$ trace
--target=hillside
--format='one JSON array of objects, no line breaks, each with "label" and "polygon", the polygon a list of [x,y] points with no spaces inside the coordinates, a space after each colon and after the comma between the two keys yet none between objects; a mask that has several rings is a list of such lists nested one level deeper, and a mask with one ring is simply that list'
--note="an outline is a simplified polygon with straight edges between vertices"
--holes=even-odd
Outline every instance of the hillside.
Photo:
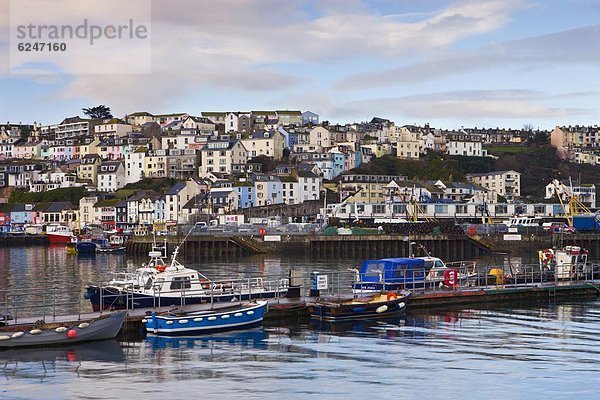
[{"label": "hillside", "polygon": [[574,183],[578,180],[582,183],[593,183],[600,187],[600,168],[592,165],[571,163],[560,160],[556,154],[556,149],[549,145],[535,145],[528,147],[520,147],[511,146],[490,148],[490,153],[498,157],[497,159],[490,157],[477,157],[449,156],[431,153],[423,157],[418,161],[401,160],[391,155],[373,159],[370,163],[361,166],[351,171],[356,173],[371,174],[406,175],[409,179],[465,181],[467,173],[483,173],[498,170],[515,170],[521,173],[521,195],[529,201],[543,201],[545,187],[552,179],[561,177],[565,179],[572,178]]}]

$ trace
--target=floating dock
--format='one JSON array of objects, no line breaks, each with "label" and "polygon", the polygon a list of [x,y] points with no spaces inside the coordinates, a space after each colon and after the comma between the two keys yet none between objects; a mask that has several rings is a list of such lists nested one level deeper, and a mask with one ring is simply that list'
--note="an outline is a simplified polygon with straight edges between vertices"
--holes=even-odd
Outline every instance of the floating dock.
[{"label": "floating dock", "polygon": [[[520,301],[559,300],[581,298],[594,298],[600,296],[600,280],[593,281],[503,285],[479,287],[469,287],[454,289],[440,289],[420,291],[414,291],[407,308],[408,312],[412,309],[424,310],[452,306],[484,304],[499,304]],[[309,317],[307,304],[316,301],[318,297],[307,297],[285,297],[269,299],[269,310],[265,317],[266,320],[277,321],[282,321],[289,318],[305,318]],[[46,316],[18,318],[16,325],[9,320],[7,326],[12,329],[26,330],[42,324],[46,328],[75,325],[82,321],[96,318],[108,311],[69,315]],[[173,307],[163,307],[155,309],[137,309],[129,310],[123,330],[129,332],[138,332],[143,329],[143,319],[152,312],[165,312],[169,311],[186,312],[204,311],[228,306],[232,303],[207,304]],[[335,296],[339,298],[351,298],[351,296]]]}]

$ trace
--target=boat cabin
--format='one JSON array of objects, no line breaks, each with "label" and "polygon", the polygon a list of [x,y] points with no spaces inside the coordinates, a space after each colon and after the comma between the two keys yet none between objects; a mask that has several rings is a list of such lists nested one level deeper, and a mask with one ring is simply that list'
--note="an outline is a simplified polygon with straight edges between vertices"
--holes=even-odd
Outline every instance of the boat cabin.
[{"label": "boat cabin", "polygon": [[589,251],[578,246],[566,246],[561,249],[545,249],[540,252],[540,266],[544,269],[554,273],[558,279],[573,279],[578,277],[578,275],[591,273],[591,265],[587,264]]},{"label": "boat cabin", "polygon": [[379,283],[383,282],[390,283],[401,283],[417,281],[423,281],[426,275],[425,260],[418,258],[387,258],[378,260],[369,260],[363,261],[360,272],[360,280],[364,283]]}]

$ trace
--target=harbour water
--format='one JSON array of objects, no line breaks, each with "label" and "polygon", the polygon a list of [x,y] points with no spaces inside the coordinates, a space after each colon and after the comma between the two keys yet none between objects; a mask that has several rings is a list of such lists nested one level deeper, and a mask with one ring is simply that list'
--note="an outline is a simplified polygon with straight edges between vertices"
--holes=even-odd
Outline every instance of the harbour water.
[{"label": "harbour water", "polygon": [[[21,399],[91,399],[168,398],[269,399],[273,398],[302,399],[317,397],[325,399],[386,398],[448,399],[461,398],[545,399],[558,398],[600,398],[600,300],[557,303],[502,305],[494,307],[412,312],[402,319],[336,324],[323,323],[306,320],[271,323],[250,330],[174,340],[154,337],[130,338],[52,350],[36,349],[13,352],[0,351],[0,398]],[[20,287],[33,283],[59,283],[70,290],[73,301],[79,301],[85,283],[108,277],[110,271],[145,261],[110,255],[92,258],[68,256],[62,247],[0,248],[0,289]],[[254,258],[240,261],[203,264],[202,269],[209,277],[284,273],[289,269],[336,271],[355,266],[352,260],[317,262],[307,260]]]}]

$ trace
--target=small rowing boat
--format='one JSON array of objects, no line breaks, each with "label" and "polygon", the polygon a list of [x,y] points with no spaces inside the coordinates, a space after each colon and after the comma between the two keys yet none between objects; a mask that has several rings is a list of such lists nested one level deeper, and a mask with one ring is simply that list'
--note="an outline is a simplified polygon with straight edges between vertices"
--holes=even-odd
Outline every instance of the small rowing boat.
[{"label": "small rowing boat", "polygon": [[61,326],[51,329],[40,329],[36,328],[32,329],[17,325],[7,326],[0,330],[0,349],[37,346],[51,346],[64,345],[98,340],[111,339],[116,337],[122,326],[126,315],[125,311],[113,313],[99,317],[88,322],[81,322],[72,326]]},{"label": "small rowing boat", "polygon": [[147,332],[163,335],[183,335],[239,329],[244,328],[261,323],[268,308],[268,303],[265,299],[231,307],[225,307],[212,310],[197,312],[176,314],[172,312],[164,315],[159,315],[153,312],[150,317],[143,320],[146,325]]},{"label": "small rowing boat", "polygon": [[396,316],[401,315],[405,312],[406,306],[406,301],[410,296],[410,292],[389,292],[387,293],[378,293],[370,296],[350,299],[320,299],[313,303],[308,304],[311,318],[320,320],[335,321],[371,318],[379,318]]}]

